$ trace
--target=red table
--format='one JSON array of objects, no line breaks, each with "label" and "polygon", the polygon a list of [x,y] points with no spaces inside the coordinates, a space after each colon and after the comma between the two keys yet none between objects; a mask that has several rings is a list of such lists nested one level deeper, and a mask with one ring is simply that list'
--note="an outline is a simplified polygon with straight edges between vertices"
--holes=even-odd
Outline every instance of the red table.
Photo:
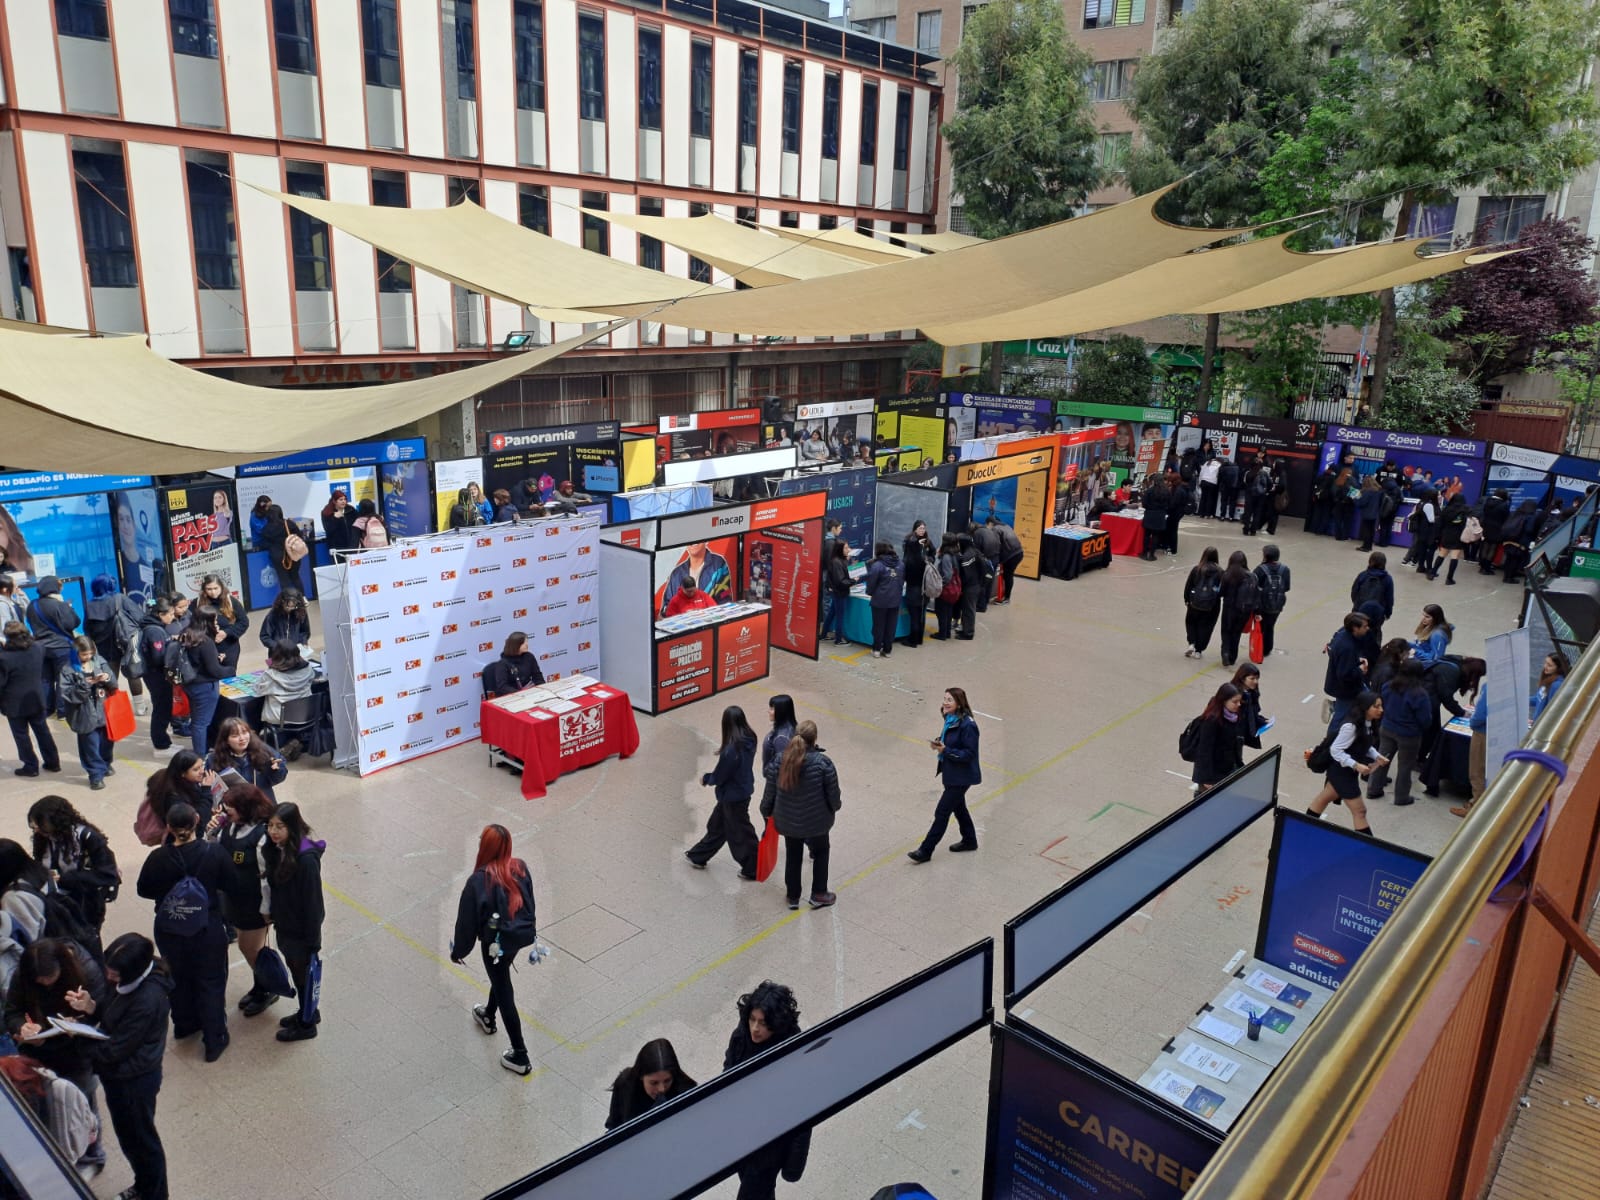
[{"label": "red table", "polygon": [[537,707],[514,713],[485,700],[480,706],[480,740],[522,760],[521,792],[526,800],[545,796],[548,785],[563,775],[615,755],[627,758],[638,749],[640,738],[629,696],[618,688],[595,684],[571,701],[578,707],[560,714]]},{"label": "red table", "polygon": [[1131,517],[1118,513],[1105,512],[1100,515],[1100,527],[1110,534],[1112,555],[1123,556],[1139,556],[1143,551],[1144,533],[1142,523],[1142,515]]}]

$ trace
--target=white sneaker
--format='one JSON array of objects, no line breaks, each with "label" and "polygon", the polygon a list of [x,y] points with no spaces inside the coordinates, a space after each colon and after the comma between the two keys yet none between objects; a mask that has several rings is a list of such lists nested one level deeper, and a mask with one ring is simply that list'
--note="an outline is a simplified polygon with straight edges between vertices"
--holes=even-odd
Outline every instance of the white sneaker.
[{"label": "white sneaker", "polygon": [[872,650],[872,658],[881,658],[881,653],[876,650]]},{"label": "white sneaker", "polygon": [[1197,651],[1191,646],[1186,648],[1184,655],[1187,658],[1195,658],[1199,656],[1199,652]]},{"label": "white sneaker", "polygon": [[133,699],[133,708],[136,715],[142,717],[150,716],[151,706],[147,697],[142,696]]}]

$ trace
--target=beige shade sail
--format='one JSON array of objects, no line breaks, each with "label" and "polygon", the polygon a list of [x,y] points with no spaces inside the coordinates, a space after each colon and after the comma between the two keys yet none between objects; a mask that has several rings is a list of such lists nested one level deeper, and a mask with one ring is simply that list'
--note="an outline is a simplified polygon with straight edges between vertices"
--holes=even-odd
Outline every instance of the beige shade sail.
[{"label": "beige shade sail", "polygon": [[509,354],[480,366],[399,383],[357,388],[293,389],[244,385],[185,368],[150,350],[142,338],[48,336],[6,328],[0,330],[0,430],[5,430],[0,456],[12,468],[114,473],[176,474],[253,461],[303,449],[375,437],[529,371],[616,327],[618,322],[547,347]]},{"label": "beige shade sail", "polygon": [[929,234],[918,234],[898,233],[891,236],[927,251],[938,253],[984,244],[985,239],[970,236],[951,231]]},{"label": "beige shade sail", "polygon": [[807,243],[792,242],[711,214],[695,217],[665,217],[586,209],[587,213],[677,247],[753,287],[780,285],[802,279],[819,278],[863,270],[867,264]]},{"label": "beige shade sail", "polygon": [[1264,282],[1215,298],[1209,303],[1191,308],[1194,313],[1217,313],[1247,310],[1295,302],[1308,297],[1333,294],[1337,289],[1359,285],[1368,278],[1419,264],[1418,252],[1429,239],[1408,239],[1399,241],[1314,252],[1301,256],[1301,265]]},{"label": "beige shade sail", "polygon": [[855,229],[839,228],[828,230],[813,230],[783,227],[763,227],[780,237],[793,241],[819,244],[836,253],[852,258],[869,265],[875,265],[922,257],[920,251],[891,244]]},{"label": "beige shade sail", "polygon": [[1469,248],[1417,260],[1414,264],[1398,268],[1337,290],[1321,291],[1310,294],[1328,296],[1357,295],[1415,283],[1474,266],[1482,265],[1510,255],[1522,253],[1522,249],[1507,249],[1495,251],[1485,251],[1480,248]]}]

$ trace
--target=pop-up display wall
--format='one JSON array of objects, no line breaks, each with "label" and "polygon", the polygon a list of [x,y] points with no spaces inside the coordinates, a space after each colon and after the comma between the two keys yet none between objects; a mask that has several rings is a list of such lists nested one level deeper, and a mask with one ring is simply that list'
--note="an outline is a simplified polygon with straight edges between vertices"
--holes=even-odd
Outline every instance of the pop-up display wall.
[{"label": "pop-up display wall", "polygon": [[954,470],[959,505],[962,501],[969,527],[985,523],[991,517],[1012,527],[1023,545],[1023,558],[1016,574],[1029,579],[1039,579],[1040,550],[1044,531],[1053,523],[1055,506],[1056,458],[1060,447],[1057,436],[1001,440],[996,458],[960,463]]},{"label": "pop-up display wall", "polygon": [[[519,508],[525,508],[524,496],[536,489],[541,502],[548,501],[563,480],[572,482],[576,491],[592,495],[607,495],[623,490],[619,423],[601,422],[485,433],[483,486],[487,496],[500,487],[506,489]],[[527,493],[518,487],[525,481],[532,481]]]}]

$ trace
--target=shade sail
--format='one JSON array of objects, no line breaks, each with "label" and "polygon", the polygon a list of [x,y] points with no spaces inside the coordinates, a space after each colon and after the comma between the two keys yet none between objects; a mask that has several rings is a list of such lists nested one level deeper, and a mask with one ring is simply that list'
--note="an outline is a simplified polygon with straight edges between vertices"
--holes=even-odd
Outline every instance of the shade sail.
[{"label": "shade sail", "polygon": [[874,265],[921,257],[920,251],[894,245],[854,229],[838,228],[827,230],[816,230],[782,227],[770,227],[772,233],[789,240],[823,245],[830,250],[870,265]]},{"label": "shade sail", "polygon": [[1506,256],[1524,252],[1516,248],[1494,251],[1485,251],[1480,248],[1470,248],[1429,257],[1341,289],[1310,293],[1316,295],[1357,295],[1415,283],[1470,267],[1485,264]]},{"label": "shade sail", "polygon": [[819,278],[862,270],[867,264],[809,243],[794,242],[709,214],[697,217],[665,217],[586,209],[587,213],[682,249],[753,287],[784,284],[801,279]]},{"label": "shade sail", "polygon": [[985,239],[970,236],[951,231],[929,234],[892,234],[893,237],[931,252],[944,252],[984,243]]},{"label": "shade sail", "polygon": [[325,389],[293,389],[250,386],[221,379],[178,365],[149,349],[143,338],[49,336],[0,328],[0,426],[4,433],[2,457],[9,468],[113,473],[174,474],[246,462],[308,448],[375,437],[533,369],[616,327],[612,324],[547,347],[511,354],[483,365],[416,380],[369,387]]}]

